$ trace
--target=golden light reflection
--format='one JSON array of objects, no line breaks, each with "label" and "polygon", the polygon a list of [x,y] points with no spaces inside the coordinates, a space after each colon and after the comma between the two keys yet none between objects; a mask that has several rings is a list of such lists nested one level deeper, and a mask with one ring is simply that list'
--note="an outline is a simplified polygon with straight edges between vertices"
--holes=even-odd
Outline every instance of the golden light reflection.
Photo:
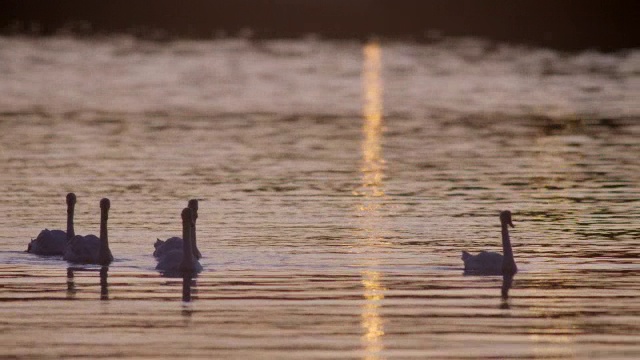
[{"label": "golden light reflection", "polygon": [[376,359],[380,358],[379,353],[383,348],[382,337],[384,334],[383,324],[379,313],[380,303],[384,298],[384,288],[380,282],[380,273],[377,271],[367,270],[362,272],[362,282],[364,286],[364,297],[366,301],[362,311],[362,320],[361,324],[365,331],[364,338],[366,345],[366,354],[365,359]]},{"label": "golden light reflection", "polygon": [[364,160],[362,169],[364,191],[359,195],[372,196],[381,196],[385,194],[382,186],[384,165],[384,161],[381,148],[382,118],[383,107],[382,102],[381,59],[381,50],[378,42],[371,42],[364,46],[364,62],[363,75],[364,104],[363,111],[364,123],[363,127],[364,137],[362,148]]},{"label": "golden light reflection", "polygon": [[[579,133],[580,119],[575,112],[566,111],[572,107],[567,104],[549,126],[542,127],[542,131],[535,143],[537,154],[532,173],[537,175],[530,180],[538,187],[537,203],[546,203],[546,211],[540,211],[536,217],[541,225],[548,224],[549,216],[559,216],[561,220],[564,215],[556,215],[571,213],[577,218],[589,215],[589,207],[575,207],[573,198],[580,197],[581,193],[576,193],[576,183],[582,180],[583,174],[577,170],[588,172],[589,168],[579,168],[575,166],[575,149],[570,142],[576,139],[571,137]],[[551,349],[561,348],[565,357],[576,357],[576,334],[581,332],[580,325],[574,318],[556,319],[557,313],[549,303],[541,301],[537,304],[529,307],[529,311],[534,314],[535,318],[550,319],[543,328],[536,327],[529,330],[532,349],[535,358],[542,359],[557,355]],[[543,282],[556,282],[565,283],[571,279],[557,273],[536,280]],[[532,296],[543,300],[543,290],[533,290]],[[544,253],[549,251],[547,247],[535,247],[530,251]],[[552,221],[551,227],[542,230],[553,231],[557,225],[557,221]],[[571,223],[567,223],[566,228],[571,230]],[[577,297],[576,302],[582,301]]]},{"label": "golden light reflection", "polygon": [[[544,319],[550,319],[541,326],[532,327],[529,331],[528,337],[531,342],[531,346],[534,358],[538,359],[549,358],[550,354],[550,348],[555,345],[561,345],[564,353],[572,357],[576,357],[576,334],[582,332],[575,320],[571,318],[561,319],[556,318],[557,312],[554,308],[554,303],[553,299],[545,299],[536,304],[529,307],[529,311],[533,314],[535,318]],[[541,290],[534,290],[531,296],[543,299],[545,298]],[[554,276],[557,281],[558,275]]]},{"label": "golden light reflection", "polygon": [[538,359],[544,359],[549,358],[553,355],[557,355],[558,351],[562,352],[563,356],[567,356],[574,359],[577,355],[575,349],[575,345],[573,336],[563,335],[557,335],[557,329],[547,329],[548,334],[531,334],[529,337],[533,343],[533,358]]},{"label": "golden light reflection", "polygon": [[[364,96],[363,115],[363,137],[362,150],[363,154],[362,177],[362,190],[354,192],[355,195],[362,196],[365,200],[357,207],[360,217],[363,221],[366,238],[362,244],[364,250],[373,254],[376,246],[380,245],[379,232],[380,216],[378,211],[380,206],[374,199],[384,196],[383,180],[384,160],[382,156],[381,140],[382,132],[382,112],[381,50],[378,42],[370,42],[364,46],[363,87]],[[365,301],[361,314],[361,323],[364,333],[362,338],[364,347],[364,360],[377,360],[382,358],[384,329],[380,309],[384,296],[385,289],[382,284],[380,271],[374,270],[380,263],[374,256],[370,256],[365,263],[366,270],[362,271],[363,296]]]}]

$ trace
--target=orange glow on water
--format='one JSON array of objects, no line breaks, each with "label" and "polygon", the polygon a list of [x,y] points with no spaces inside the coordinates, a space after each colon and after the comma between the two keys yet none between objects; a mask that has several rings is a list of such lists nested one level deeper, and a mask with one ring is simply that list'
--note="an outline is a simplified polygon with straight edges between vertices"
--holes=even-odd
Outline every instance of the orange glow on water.
[{"label": "orange glow on water", "polygon": [[[358,208],[366,222],[365,227],[367,237],[362,245],[366,248],[372,247],[379,243],[377,225],[379,221],[379,205],[372,199],[384,196],[383,180],[384,160],[382,156],[381,140],[382,132],[382,112],[381,50],[379,43],[371,42],[364,46],[363,83],[364,100],[363,109],[363,136],[362,151],[363,155],[362,178],[362,192],[357,195],[364,195],[364,202]],[[363,339],[364,351],[363,359],[373,360],[382,358],[381,353],[384,348],[383,339],[384,333],[383,320],[380,314],[381,303],[384,298],[384,288],[381,282],[382,272],[373,269],[379,264],[375,258],[370,258],[365,264],[366,268],[362,273],[363,296],[365,301],[362,308],[361,319],[361,325],[364,331]]]},{"label": "orange glow on water", "polygon": [[383,111],[382,96],[381,63],[381,52],[380,45],[374,41],[364,46],[363,90],[364,92],[364,102],[363,111],[364,123],[363,127],[364,139],[362,146],[364,164],[362,169],[363,175],[363,185],[365,189],[365,196],[380,196],[384,195],[384,191],[382,187],[384,160],[382,156],[381,142],[382,130],[382,115]]}]

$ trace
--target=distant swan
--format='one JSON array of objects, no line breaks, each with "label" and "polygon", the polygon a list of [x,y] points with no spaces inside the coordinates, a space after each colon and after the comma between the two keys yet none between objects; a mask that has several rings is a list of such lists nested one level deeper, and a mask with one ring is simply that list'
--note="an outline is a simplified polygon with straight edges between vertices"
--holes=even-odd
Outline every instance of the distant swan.
[{"label": "distant swan", "polygon": [[511,217],[511,212],[507,210],[501,212],[500,216],[502,232],[502,243],[504,256],[498,253],[482,251],[477,255],[472,255],[464,250],[462,253],[462,259],[464,262],[465,273],[490,275],[509,274],[515,274],[517,270],[509,237],[508,226],[514,227]]},{"label": "distant swan", "polygon": [[41,231],[35,239],[32,239],[28,246],[27,252],[40,255],[63,255],[68,240],[75,236],[73,220],[74,216],[74,209],[76,202],[76,195],[73,193],[68,193],[66,197],[67,209],[67,231],[57,230],[51,230],[45,229]]},{"label": "distant swan", "polygon": [[193,253],[193,247],[191,233],[192,232],[193,216],[192,209],[187,207],[182,211],[183,233],[183,248],[171,250],[163,256],[157,264],[156,269],[159,270],[170,273],[194,273],[202,270],[202,266],[195,257]]},{"label": "distant swan", "polygon": [[100,234],[99,238],[94,235],[81,236],[77,235],[70,239],[63,256],[64,260],[75,263],[108,265],[113,261],[113,257],[109,248],[107,227],[108,213],[110,206],[110,201],[106,197],[100,200],[101,213]]},{"label": "distant swan", "polygon": [[[154,244],[155,249],[153,255],[154,257],[158,258],[162,258],[166,254],[173,250],[181,250],[183,247],[183,242],[182,238],[178,237],[171,237],[165,241],[158,239]],[[194,199],[190,199],[187,206],[191,209],[193,214],[192,231],[191,231],[193,243],[193,253],[197,260],[203,257],[197,247],[196,236],[196,221],[198,217],[198,200]]]}]

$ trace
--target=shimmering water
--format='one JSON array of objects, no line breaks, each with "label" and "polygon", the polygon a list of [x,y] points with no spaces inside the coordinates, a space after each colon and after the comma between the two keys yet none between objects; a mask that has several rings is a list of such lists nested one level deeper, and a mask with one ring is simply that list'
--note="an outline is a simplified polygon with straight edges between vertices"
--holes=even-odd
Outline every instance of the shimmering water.
[{"label": "shimmering water", "polygon": [[[0,38],[0,355],[12,358],[96,357],[335,358],[385,359],[390,358],[636,358],[640,356],[640,84],[640,52],[563,54],[545,50],[490,45],[475,39],[438,44],[327,42],[316,40],[253,42],[232,39],[206,42],[145,43],[124,37],[85,40]],[[98,233],[100,197],[111,198],[110,243],[116,261],[102,273],[90,266],[69,269],[65,261],[25,254],[27,242],[43,228],[65,228],[65,193],[77,193],[76,233]],[[153,241],[181,233],[180,211],[192,197],[199,198],[198,241],[205,270],[195,280],[163,277],[154,270]],[[518,268],[507,298],[502,296],[502,276],[463,276],[460,251],[500,250],[498,210],[512,209],[516,226],[511,233]]]}]

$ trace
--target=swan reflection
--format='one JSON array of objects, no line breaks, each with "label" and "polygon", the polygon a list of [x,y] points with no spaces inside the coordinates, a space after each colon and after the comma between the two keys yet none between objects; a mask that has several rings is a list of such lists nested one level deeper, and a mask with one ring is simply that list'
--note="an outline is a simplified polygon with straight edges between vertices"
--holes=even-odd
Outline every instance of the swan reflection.
[{"label": "swan reflection", "polygon": [[509,296],[508,293],[512,286],[514,274],[510,274],[508,273],[503,275],[503,280],[501,290],[501,298],[502,300],[500,308],[503,309],[509,309],[510,307],[508,301]]},{"label": "swan reflection", "polygon": [[[182,286],[182,301],[187,303],[192,301],[192,286],[196,286],[196,279],[195,274],[184,273],[182,279],[183,279]],[[195,288],[194,291],[195,293]]]},{"label": "swan reflection", "polygon": [[185,273],[182,278],[182,307],[181,314],[184,318],[184,324],[185,326],[189,325],[192,316],[194,311],[193,306],[192,299],[192,286],[193,288],[193,293],[195,293],[197,288],[195,274]]},{"label": "swan reflection", "polygon": [[106,266],[102,266],[100,270],[100,276],[101,296],[101,300],[108,300],[109,298],[108,285],[108,269],[110,269]]},{"label": "swan reflection", "polygon": [[67,299],[71,299],[75,298],[75,295],[77,291],[74,280],[74,274],[72,268],[68,268],[67,271]]},{"label": "swan reflection", "polygon": [[103,266],[99,269],[95,269],[79,267],[67,267],[67,299],[74,299],[78,290],[76,289],[75,280],[75,272],[94,272],[99,271],[100,282],[100,300],[109,300],[108,279],[108,274],[109,266]]}]

